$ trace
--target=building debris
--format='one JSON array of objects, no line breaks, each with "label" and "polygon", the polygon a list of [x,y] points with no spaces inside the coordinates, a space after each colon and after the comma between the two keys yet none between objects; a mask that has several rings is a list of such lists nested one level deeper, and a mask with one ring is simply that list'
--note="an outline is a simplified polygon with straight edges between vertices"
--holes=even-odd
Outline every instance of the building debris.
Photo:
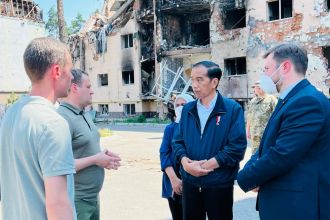
[{"label": "building debris", "polygon": [[24,19],[33,20],[31,21],[42,23],[43,21],[43,15],[42,11],[38,5],[31,0],[0,0],[0,15],[8,17],[14,17]]}]

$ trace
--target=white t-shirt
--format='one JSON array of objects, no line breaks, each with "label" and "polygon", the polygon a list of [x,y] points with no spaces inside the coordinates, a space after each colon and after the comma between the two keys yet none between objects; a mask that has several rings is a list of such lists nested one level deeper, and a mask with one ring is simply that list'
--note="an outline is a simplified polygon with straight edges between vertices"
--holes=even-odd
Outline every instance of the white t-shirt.
[{"label": "white t-shirt", "polygon": [[45,200],[44,177],[67,175],[68,183],[68,193],[70,197],[73,208],[74,206],[74,189],[73,176],[75,169],[71,143],[71,138],[69,128],[67,122],[57,113],[53,104],[45,98],[34,96],[25,96],[18,101],[8,109],[2,121],[0,132],[0,181],[1,195],[2,219],[11,220],[9,219],[40,220],[47,219],[45,204]]}]

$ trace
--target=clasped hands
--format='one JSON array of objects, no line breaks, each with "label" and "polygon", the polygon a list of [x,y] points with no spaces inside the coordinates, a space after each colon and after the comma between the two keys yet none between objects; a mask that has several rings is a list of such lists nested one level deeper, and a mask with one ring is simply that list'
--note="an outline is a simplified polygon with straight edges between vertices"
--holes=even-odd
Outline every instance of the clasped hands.
[{"label": "clasped hands", "polygon": [[219,167],[219,165],[215,158],[212,158],[208,160],[202,160],[196,161],[198,160],[192,160],[187,157],[183,157],[181,160],[181,163],[185,171],[193,176],[198,177],[207,175],[215,169]]}]

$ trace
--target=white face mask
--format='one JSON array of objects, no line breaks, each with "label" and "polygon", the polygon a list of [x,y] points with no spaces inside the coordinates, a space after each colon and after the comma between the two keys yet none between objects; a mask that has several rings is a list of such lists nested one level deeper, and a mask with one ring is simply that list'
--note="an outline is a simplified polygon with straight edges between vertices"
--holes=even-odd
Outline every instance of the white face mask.
[{"label": "white face mask", "polygon": [[180,122],[182,110],[183,108],[183,106],[179,106],[175,108],[176,119],[175,122],[178,123]]},{"label": "white face mask", "polygon": [[282,75],[281,77],[275,84],[272,79],[272,78],[275,73],[279,70],[282,65],[281,65],[270,75],[272,76],[269,76],[264,73],[262,73],[262,74],[259,81],[260,81],[260,88],[265,92],[270,94],[274,94],[274,93],[278,92],[276,85],[283,80],[283,79]]}]

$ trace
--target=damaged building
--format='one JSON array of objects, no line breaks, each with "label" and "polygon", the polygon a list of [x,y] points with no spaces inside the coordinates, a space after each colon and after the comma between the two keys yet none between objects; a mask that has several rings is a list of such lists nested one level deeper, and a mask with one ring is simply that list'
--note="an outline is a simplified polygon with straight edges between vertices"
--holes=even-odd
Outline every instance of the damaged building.
[{"label": "damaged building", "polygon": [[23,53],[29,42],[34,38],[46,36],[44,25],[42,18],[42,11],[38,5],[31,0],[0,0],[0,25],[1,29],[0,40],[0,50],[2,55],[0,58],[0,104],[4,105],[12,92],[18,95],[27,93],[30,87],[30,81],[25,73],[23,62]]},{"label": "damaged building", "polygon": [[110,0],[104,3],[102,14],[97,14],[91,17],[79,35],[71,36],[69,42],[70,46],[75,62],[75,66],[84,70],[89,73],[94,92],[93,101],[93,109],[97,111],[99,117],[110,117],[117,118],[142,114],[148,117],[155,115],[156,111],[155,97],[151,95],[151,90],[155,82],[155,69],[154,42],[153,38],[154,28],[154,14],[153,1],[136,1],[130,0],[126,1]]},{"label": "damaged building", "polygon": [[220,65],[224,73],[220,83],[219,89],[224,96],[235,99],[245,107],[249,99],[253,97],[251,86],[260,76],[263,70],[263,62],[262,55],[270,48],[281,42],[292,42],[302,46],[308,50],[309,64],[307,78],[322,91],[329,93],[324,81],[329,78],[330,58],[330,29],[329,0],[308,0],[304,1],[282,0],[267,0],[259,1],[237,0],[106,0],[104,6],[102,14],[93,16],[86,24],[80,35],[70,37],[71,50],[74,56],[75,66],[85,70],[90,74],[95,94],[93,104],[93,108],[103,115],[114,117],[121,117],[142,114],[149,116],[164,113],[171,94],[190,91],[190,74],[192,64],[204,60],[212,60]]},{"label": "damaged building", "polygon": [[253,97],[251,86],[260,76],[263,71],[263,54],[270,48],[276,45],[280,42],[288,42],[297,44],[305,48],[308,52],[309,64],[308,70],[306,75],[313,85],[321,90],[327,95],[329,91],[325,84],[325,80],[329,78],[330,60],[330,15],[329,11],[330,3],[328,0],[307,0],[303,1],[283,0],[256,1],[242,0],[233,0],[231,1],[214,1],[211,7],[212,13],[210,25],[212,52],[212,59],[222,67],[224,71],[224,76],[221,81],[220,90],[224,96],[235,99],[245,105],[249,98]]}]

